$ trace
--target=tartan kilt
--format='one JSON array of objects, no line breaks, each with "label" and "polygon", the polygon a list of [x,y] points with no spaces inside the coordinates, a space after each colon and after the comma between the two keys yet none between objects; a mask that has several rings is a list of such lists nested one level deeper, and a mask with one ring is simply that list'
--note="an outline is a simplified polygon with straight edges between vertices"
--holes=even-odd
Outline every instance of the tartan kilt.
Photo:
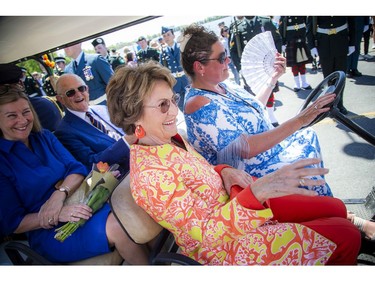
[{"label": "tartan kilt", "polygon": [[287,66],[290,67],[294,66],[294,65],[311,63],[313,59],[312,58],[309,48],[308,48],[305,40],[296,38],[298,39],[290,41],[289,41],[286,47],[285,53],[286,53]]}]

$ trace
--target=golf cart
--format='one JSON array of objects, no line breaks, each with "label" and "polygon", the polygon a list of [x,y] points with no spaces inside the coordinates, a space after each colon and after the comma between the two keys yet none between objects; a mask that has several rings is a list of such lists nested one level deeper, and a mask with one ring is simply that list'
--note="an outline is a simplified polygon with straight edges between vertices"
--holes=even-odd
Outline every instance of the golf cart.
[{"label": "golf cart", "polygon": [[[106,34],[115,31],[151,20],[157,17],[152,16],[146,17],[130,16],[124,17],[4,17],[0,18],[0,34],[3,41],[6,42],[0,51],[1,55],[1,59],[0,63],[17,63],[32,59],[36,60],[43,65],[42,54],[51,53],[77,43],[87,41]],[[336,107],[341,94],[345,87],[345,76],[339,72],[335,72],[324,80],[315,88],[306,100],[304,108],[319,96],[332,91],[336,91],[337,97],[331,107],[330,113],[320,115],[310,126],[329,116],[336,119],[374,146],[375,140],[372,135],[338,112]],[[176,245],[172,242],[172,247],[164,251],[161,250],[171,238],[170,234],[160,229],[156,229],[154,234],[144,240],[139,240],[131,234],[131,226],[126,226],[123,222],[124,229],[134,240],[140,243],[149,242],[153,240],[155,246],[155,254],[150,262],[152,264],[168,263],[194,264],[194,262],[178,255]],[[8,241],[6,246],[7,254],[12,257],[12,262],[20,264],[51,264],[42,257],[36,257],[32,251],[26,246],[24,247],[19,244],[11,243],[16,241]],[[34,42],[35,44],[27,44],[27,48],[22,44],[18,44],[18,38],[22,38],[23,42]],[[50,36],[51,29],[55,32],[56,36]],[[172,258],[168,256],[170,253],[175,254]],[[45,67],[46,71],[51,71],[49,67]],[[38,39],[34,34],[38,34]],[[118,216],[124,213],[120,212]],[[100,262],[95,264],[104,264]],[[17,41],[13,40],[17,37]]]}]

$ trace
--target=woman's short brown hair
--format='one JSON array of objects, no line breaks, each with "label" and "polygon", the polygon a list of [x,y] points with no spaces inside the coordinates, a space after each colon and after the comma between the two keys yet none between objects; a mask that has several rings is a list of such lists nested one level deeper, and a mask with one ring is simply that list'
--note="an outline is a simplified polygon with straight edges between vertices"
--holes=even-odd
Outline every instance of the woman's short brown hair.
[{"label": "woman's short brown hair", "polygon": [[[18,101],[20,99],[24,99],[27,101],[34,118],[32,131],[35,132],[40,132],[42,129],[42,127],[37,114],[30,101],[22,86],[17,83],[13,84],[6,84],[0,85],[0,106],[8,104],[14,102]],[[0,129],[0,136],[3,137],[3,133]]]},{"label": "woman's short brown hair", "polygon": [[149,61],[149,62],[141,64],[135,67],[127,66],[118,69],[111,78],[106,88],[107,100],[107,104],[111,122],[117,126],[122,128],[127,135],[134,134],[135,130],[135,123],[140,119],[143,114],[143,103],[145,98],[149,96],[153,89],[155,82],[161,80],[166,82],[172,89],[176,82],[169,69],[154,61]]}]

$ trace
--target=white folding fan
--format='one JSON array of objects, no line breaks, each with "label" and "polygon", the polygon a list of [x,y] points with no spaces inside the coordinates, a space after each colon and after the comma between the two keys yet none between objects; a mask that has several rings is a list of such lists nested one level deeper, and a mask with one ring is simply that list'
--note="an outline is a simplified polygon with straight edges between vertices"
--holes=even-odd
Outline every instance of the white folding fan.
[{"label": "white folding fan", "polygon": [[275,55],[277,51],[274,42],[272,35],[270,31],[266,31],[255,36],[247,43],[242,54],[241,63],[242,74],[253,93],[257,94],[261,88],[265,85],[274,72],[274,67]]}]

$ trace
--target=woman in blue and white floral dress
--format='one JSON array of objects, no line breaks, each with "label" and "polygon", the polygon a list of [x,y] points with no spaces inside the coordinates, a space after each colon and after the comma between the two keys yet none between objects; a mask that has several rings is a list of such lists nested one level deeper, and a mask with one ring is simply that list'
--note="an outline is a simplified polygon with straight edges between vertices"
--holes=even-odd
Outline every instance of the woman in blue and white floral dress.
[{"label": "woman in blue and white floral dress", "polygon": [[[184,112],[187,128],[188,140],[196,149],[203,156],[212,164],[226,163],[246,171],[253,176],[261,177],[299,159],[316,157],[321,158],[319,141],[314,130],[310,128],[299,130],[310,123],[321,113],[326,112],[329,108],[322,108],[333,100],[336,95],[332,94],[321,97],[295,117],[274,128],[265,111],[265,104],[277,80],[285,71],[285,59],[279,54],[275,54],[275,72],[258,95],[253,96],[239,86],[227,83],[229,59],[222,44],[214,33],[206,30],[200,26],[189,26],[184,32],[181,41],[182,49],[182,62],[185,72],[191,77],[192,85],[185,98]],[[327,183],[326,185],[312,187],[315,191],[321,195],[333,196]],[[303,184],[305,180],[301,179],[301,187],[306,188]],[[323,167],[323,161],[319,164]]]}]

